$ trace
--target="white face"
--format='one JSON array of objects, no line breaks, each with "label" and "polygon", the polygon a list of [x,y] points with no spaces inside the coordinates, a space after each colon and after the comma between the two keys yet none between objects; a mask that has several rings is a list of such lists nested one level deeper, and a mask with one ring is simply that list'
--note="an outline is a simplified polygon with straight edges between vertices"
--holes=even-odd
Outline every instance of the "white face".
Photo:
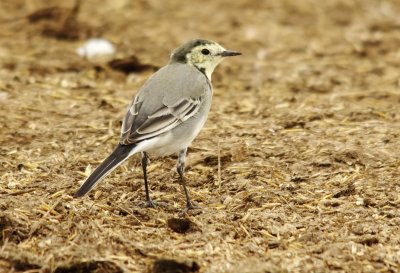
[{"label": "white face", "polygon": [[211,43],[213,44],[200,45],[192,49],[186,56],[188,63],[196,67],[205,73],[207,77],[211,80],[211,75],[215,68],[221,61],[223,59],[222,52],[227,51],[223,47],[216,43]]}]

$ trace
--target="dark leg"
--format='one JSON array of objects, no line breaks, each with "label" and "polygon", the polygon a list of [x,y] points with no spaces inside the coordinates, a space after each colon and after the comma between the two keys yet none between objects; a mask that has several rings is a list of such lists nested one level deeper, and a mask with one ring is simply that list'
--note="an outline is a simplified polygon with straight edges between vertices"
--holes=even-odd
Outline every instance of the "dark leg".
[{"label": "dark leg", "polygon": [[186,183],[183,174],[184,172],[185,160],[187,149],[188,148],[185,149],[180,151],[178,155],[178,158],[177,171],[180,177],[181,183],[183,185],[184,191],[186,198],[186,210],[198,208],[191,200],[187,189],[186,187]]},{"label": "dark leg", "polygon": [[141,155],[142,156],[141,160],[143,172],[145,188],[146,200],[143,206],[144,207],[155,207],[155,204],[150,197],[148,184],[147,177],[147,165],[149,164],[149,160],[147,154],[144,152],[142,152]]}]

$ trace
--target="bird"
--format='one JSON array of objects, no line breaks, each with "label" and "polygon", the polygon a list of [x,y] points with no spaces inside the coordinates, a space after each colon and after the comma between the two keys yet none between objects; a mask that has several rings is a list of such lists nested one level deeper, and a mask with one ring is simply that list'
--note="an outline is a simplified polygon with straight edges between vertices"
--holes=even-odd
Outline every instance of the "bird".
[{"label": "bird", "polygon": [[133,155],[140,152],[146,199],[142,207],[156,207],[156,202],[150,197],[147,173],[147,167],[149,163],[149,154],[157,156],[178,155],[177,165],[176,169],[186,197],[186,210],[198,208],[190,198],[186,185],[184,174],[185,160],[188,147],[200,132],[206,122],[211,105],[213,91],[211,81],[212,74],[217,65],[226,57],[241,55],[239,52],[226,49],[214,41],[202,39],[194,39],[189,41],[172,51],[169,63],[154,73],[144,84],[140,89],[129,106],[122,123],[119,142],[112,153],[93,171],[74,195],[74,197],[82,197],[97,185],[103,178]]}]

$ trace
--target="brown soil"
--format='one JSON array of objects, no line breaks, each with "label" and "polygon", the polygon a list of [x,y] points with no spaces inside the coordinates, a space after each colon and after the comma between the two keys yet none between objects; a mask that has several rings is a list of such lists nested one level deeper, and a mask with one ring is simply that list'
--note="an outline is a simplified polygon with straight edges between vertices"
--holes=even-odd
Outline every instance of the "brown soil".
[{"label": "brown soil", "polygon": [[[213,272],[398,272],[400,268],[400,90],[400,2],[396,0],[307,0],[171,1],[85,0],[75,5],[68,1],[27,1],[18,0],[0,2],[0,272]],[[192,197],[204,209],[199,213],[182,214],[184,196],[175,171],[175,157],[153,158],[149,172],[152,196],[167,206],[144,210],[139,206],[144,200],[142,174],[138,157],[117,169],[86,197],[73,200],[73,194],[85,178],[111,151],[118,141],[120,122],[130,101],[138,89],[155,69],[166,64],[171,50],[187,40],[198,37],[215,40],[227,48],[243,52],[243,56],[227,60],[219,66],[213,76],[214,100],[208,123],[190,148],[186,175]],[[111,58],[85,60],[74,52],[89,37],[106,37],[118,47],[118,53]]]}]

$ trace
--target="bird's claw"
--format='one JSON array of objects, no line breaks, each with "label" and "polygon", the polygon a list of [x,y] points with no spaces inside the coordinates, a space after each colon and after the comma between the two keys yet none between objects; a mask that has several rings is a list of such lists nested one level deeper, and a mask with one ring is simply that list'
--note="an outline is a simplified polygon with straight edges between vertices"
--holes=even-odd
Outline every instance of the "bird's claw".
[{"label": "bird's claw", "polygon": [[167,205],[165,202],[161,202],[155,201],[151,199],[146,201],[141,205],[141,208],[149,208],[164,207],[164,208],[168,206]]},{"label": "bird's claw", "polygon": [[155,208],[157,206],[157,202],[156,202],[151,199],[147,200],[140,206],[143,208]]},{"label": "bird's claw", "polygon": [[186,212],[190,210],[199,209],[201,209],[201,207],[190,201],[187,202],[187,203],[184,211]]}]

